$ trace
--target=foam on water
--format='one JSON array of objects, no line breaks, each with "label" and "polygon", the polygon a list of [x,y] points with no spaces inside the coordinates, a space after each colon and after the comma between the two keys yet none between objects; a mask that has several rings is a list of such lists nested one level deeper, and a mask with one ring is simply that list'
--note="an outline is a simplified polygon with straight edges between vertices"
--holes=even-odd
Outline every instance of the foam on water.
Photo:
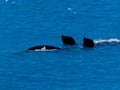
[{"label": "foam on water", "polygon": [[104,39],[94,40],[94,43],[97,44],[110,43],[120,43],[120,39],[115,38],[111,38],[109,39]]}]

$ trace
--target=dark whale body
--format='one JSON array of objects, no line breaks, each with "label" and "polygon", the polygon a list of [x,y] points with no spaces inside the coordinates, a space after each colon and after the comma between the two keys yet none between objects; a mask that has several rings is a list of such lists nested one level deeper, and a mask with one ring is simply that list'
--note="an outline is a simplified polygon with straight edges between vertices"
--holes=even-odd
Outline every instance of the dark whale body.
[{"label": "dark whale body", "polygon": [[94,43],[93,40],[85,37],[83,39],[83,46],[86,47],[90,48],[94,47]]},{"label": "dark whale body", "polygon": [[40,51],[53,50],[61,50],[61,48],[53,46],[45,45],[41,45],[39,46],[35,46],[28,49],[27,51]]},{"label": "dark whale body", "polygon": [[[63,49],[55,46],[45,45],[38,45],[40,46],[35,46],[28,49],[26,50],[29,51],[49,51],[59,50]],[[65,36],[63,35],[61,36],[62,40],[62,43],[65,45],[76,45],[76,42],[73,37],[69,36]],[[83,45],[85,49],[87,47],[90,48],[94,47],[94,43],[93,40],[85,37],[83,39]]]},{"label": "dark whale body", "polygon": [[62,35],[61,37],[62,39],[62,43],[65,45],[75,45],[76,44],[75,40],[71,37],[70,36],[66,36]]},{"label": "dark whale body", "polygon": [[[66,36],[62,35],[62,43],[65,45],[76,45],[76,42],[73,37],[69,36]],[[86,48],[86,47],[90,48],[94,47],[94,43],[93,40],[85,37],[83,39],[83,47]]]}]

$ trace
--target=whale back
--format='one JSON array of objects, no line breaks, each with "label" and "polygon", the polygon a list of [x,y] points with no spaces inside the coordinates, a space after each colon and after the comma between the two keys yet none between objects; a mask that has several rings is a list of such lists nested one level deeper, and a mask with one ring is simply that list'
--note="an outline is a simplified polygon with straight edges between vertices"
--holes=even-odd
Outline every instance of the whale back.
[{"label": "whale back", "polygon": [[35,46],[28,49],[28,51],[43,50],[60,50],[61,48],[53,46],[43,45],[39,45],[41,46]]},{"label": "whale back", "polygon": [[62,43],[65,45],[75,45],[76,44],[75,40],[71,37],[70,36],[66,36],[62,35],[61,38],[62,36]]},{"label": "whale back", "polygon": [[94,47],[94,43],[93,40],[92,40],[88,38],[84,37],[83,40],[83,46],[85,47],[89,47],[90,48]]}]

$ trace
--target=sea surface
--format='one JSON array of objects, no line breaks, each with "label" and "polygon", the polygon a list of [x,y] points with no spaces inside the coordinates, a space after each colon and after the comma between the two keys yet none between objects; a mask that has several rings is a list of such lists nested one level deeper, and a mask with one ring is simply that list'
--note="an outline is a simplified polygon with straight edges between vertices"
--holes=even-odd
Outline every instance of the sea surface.
[{"label": "sea surface", "polygon": [[[120,90],[120,0],[0,0],[0,90]],[[65,49],[54,51],[46,51],[26,52],[27,49],[37,45],[50,45],[60,47]],[[77,41],[77,46],[67,46],[69,47],[63,45],[61,39],[61,35],[71,36]],[[95,46],[94,48],[82,48],[83,41],[82,41],[84,37],[90,38],[90,39],[94,40]]]}]

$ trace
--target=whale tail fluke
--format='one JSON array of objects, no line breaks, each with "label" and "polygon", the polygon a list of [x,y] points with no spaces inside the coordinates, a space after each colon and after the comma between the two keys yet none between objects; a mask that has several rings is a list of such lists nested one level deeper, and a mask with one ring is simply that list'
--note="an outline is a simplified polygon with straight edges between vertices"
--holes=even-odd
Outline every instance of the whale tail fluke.
[{"label": "whale tail fluke", "polygon": [[83,40],[83,46],[85,47],[89,47],[90,48],[94,47],[94,41],[91,39],[84,37]]},{"label": "whale tail fluke", "polygon": [[76,43],[73,37],[67,36],[62,35],[61,37],[62,39],[62,43],[65,45],[75,45]]},{"label": "whale tail fluke", "polygon": [[[69,36],[66,36],[62,35],[62,43],[65,45],[76,45],[76,42],[73,37]],[[84,37],[83,40],[83,47],[87,47],[91,48],[94,47],[94,41],[91,39]]]}]

